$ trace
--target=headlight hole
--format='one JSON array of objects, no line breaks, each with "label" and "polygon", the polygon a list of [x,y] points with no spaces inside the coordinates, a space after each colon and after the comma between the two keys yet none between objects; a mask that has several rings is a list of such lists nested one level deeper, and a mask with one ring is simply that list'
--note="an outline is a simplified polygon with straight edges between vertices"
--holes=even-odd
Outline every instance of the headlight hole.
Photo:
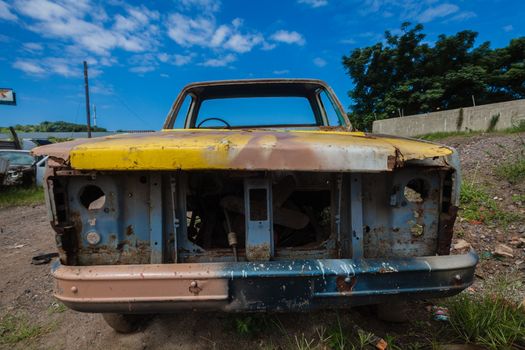
[{"label": "headlight hole", "polygon": [[420,178],[416,178],[409,181],[404,188],[404,196],[408,202],[415,203],[420,203],[424,202],[424,200],[428,198],[429,190],[429,186],[426,180]]},{"label": "headlight hole", "polygon": [[87,185],[81,190],[79,198],[81,203],[86,209],[91,210],[97,210],[103,208],[106,199],[105,194],[99,186],[93,185]]}]

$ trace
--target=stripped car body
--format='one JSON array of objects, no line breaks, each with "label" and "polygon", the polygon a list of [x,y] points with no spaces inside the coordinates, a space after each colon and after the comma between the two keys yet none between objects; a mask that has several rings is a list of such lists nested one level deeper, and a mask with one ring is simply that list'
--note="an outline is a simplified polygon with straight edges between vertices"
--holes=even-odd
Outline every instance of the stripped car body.
[{"label": "stripped car body", "polygon": [[[174,103],[161,132],[86,139],[39,147],[33,153],[49,156],[46,189],[49,218],[55,231],[61,259],[52,268],[57,285],[55,296],[73,309],[90,312],[146,313],[201,308],[231,311],[304,310],[316,308],[346,307],[412,297],[446,296],[456,294],[472,283],[477,259],[475,253],[449,255],[459,196],[460,173],[458,155],[452,148],[427,142],[352,131],[343,109],[330,88],[323,82],[316,80],[241,80],[190,84],[184,89]],[[299,96],[307,99],[315,118],[313,125],[257,125],[199,128],[198,120],[202,102],[210,99],[254,97]],[[337,123],[330,121],[320,97],[324,93],[335,111]],[[181,117],[182,105],[187,98],[191,100],[186,114]],[[183,129],[173,129],[176,120],[184,117]]]}]

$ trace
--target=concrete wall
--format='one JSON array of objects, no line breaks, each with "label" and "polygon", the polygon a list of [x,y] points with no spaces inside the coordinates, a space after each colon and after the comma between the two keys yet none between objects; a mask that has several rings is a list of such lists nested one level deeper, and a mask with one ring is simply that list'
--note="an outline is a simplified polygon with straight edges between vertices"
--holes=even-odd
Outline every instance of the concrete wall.
[{"label": "concrete wall", "polygon": [[525,99],[512,101],[443,111],[403,117],[374,121],[373,126],[373,133],[389,134],[401,136],[417,136],[431,133],[440,132],[471,131],[486,131],[489,127],[493,118],[498,120],[494,127],[494,130],[503,130],[518,125],[521,121],[525,122]]}]

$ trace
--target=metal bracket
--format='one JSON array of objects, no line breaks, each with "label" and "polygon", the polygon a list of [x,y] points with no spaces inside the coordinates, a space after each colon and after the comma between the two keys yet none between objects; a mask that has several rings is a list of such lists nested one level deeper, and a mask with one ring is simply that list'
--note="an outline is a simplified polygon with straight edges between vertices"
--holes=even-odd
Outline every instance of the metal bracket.
[{"label": "metal bracket", "polygon": [[150,262],[154,264],[162,263],[163,242],[162,235],[163,228],[162,221],[163,223],[162,212],[162,191],[161,174],[152,174],[150,177],[149,216],[150,236],[150,247],[151,251],[150,258]]},{"label": "metal bracket", "polygon": [[262,179],[251,179],[247,178],[244,183],[244,198],[245,214],[246,236],[246,258],[250,261],[268,261],[274,254],[272,200],[272,188],[270,179],[266,178]]},{"label": "metal bracket", "polygon": [[352,258],[354,259],[363,258],[363,219],[362,196],[362,187],[361,174],[356,174],[352,173],[350,177],[350,196],[351,200],[350,205],[350,211],[352,235]]}]

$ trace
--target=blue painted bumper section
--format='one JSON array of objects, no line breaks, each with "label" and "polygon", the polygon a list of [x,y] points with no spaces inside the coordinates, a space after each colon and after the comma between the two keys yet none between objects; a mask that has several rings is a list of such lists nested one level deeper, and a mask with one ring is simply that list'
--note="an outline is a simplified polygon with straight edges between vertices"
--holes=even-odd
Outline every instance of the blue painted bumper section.
[{"label": "blue painted bumper section", "polygon": [[[335,259],[224,263],[135,265],[129,275],[124,274],[126,266],[95,266],[77,267],[57,265],[53,267],[58,289],[71,289],[71,283],[76,283],[84,290],[95,289],[90,283],[104,283],[112,291],[119,288],[111,288],[111,283],[128,283],[125,294],[94,297],[80,293],[72,297],[57,292],[56,296],[73,309],[90,312],[167,312],[182,308],[201,309],[216,309],[228,311],[270,311],[305,310],[323,308],[339,308],[383,302],[393,298],[400,299],[442,297],[456,294],[472,284],[478,257],[474,252],[462,255],[439,256],[393,259]],[[134,296],[129,290],[144,288],[151,280],[161,280],[169,286],[179,285],[181,291],[192,291],[191,282],[204,284],[202,293],[194,296],[174,295],[166,287],[166,295],[157,293],[150,299],[143,294]],[[206,284],[212,282],[224,285],[224,298],[205,298]],[[113,279],[110,272],[115,268],[121,268]],[[141,277],[137,277],[137,271],[142,268]],[[65,269],[72,269],[65,275]]]}]

